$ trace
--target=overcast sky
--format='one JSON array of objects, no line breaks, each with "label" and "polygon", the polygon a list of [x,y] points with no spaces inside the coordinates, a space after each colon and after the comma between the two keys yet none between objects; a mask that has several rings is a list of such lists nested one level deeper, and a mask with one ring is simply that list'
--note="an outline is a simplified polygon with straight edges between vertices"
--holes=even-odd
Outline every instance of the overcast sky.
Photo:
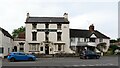
[{"label": "overcast sky", "polygon": [[70,28],[79,29],[88,29],[89,25],[94,24],[95,28],[95,30],[97,30],[108,36],[112,39],[114,39],[118,38],[118,0],[57,0],[59,1],[55,0],[0,0],[0,27],[4,28],[6,30],[10,33],[12,33],[13,29],[15,29],[21,26],[25,26],[25,22],[24,24],[26,17],[26,15],[29,11],[31,17],[32,16],[39,16],[37,17],[43,16],[41,17],[47,16],[47,17],[51,16],[58,17],[56,16],[62,17],[65,12],[68,13],[69,16],[68,16],[70,23]]}]

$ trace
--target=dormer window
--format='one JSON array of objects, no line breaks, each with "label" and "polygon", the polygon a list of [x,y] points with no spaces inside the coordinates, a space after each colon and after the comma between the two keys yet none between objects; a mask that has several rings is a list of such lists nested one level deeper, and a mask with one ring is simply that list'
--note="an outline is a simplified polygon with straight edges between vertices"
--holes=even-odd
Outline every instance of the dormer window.
[{"label": "dormer window", "polygon": [[35,23],[32,24],[32,29],[36,29],[37,28],[37,24]]},{"label": "dormer window", "polygon": [[95,38],[90,38],[90,42],[95,42]]}]

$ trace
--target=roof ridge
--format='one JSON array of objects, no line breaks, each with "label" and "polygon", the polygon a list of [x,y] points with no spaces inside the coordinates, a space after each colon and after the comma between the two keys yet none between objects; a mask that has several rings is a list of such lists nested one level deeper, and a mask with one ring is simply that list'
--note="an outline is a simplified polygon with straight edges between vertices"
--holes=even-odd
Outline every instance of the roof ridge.
[{"label": "roof ridge", "polygon": [[45,17],[43,16],[41,17],[28,17],[31,18],[41,18],[44,17],[42,18],[65,18],[63,17]]}]

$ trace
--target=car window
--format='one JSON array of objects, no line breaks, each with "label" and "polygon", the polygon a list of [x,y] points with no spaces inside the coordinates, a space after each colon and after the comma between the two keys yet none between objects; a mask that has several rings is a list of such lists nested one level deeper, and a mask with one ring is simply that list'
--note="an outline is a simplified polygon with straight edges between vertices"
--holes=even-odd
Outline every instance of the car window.
[{"label": "car window", "polygon": [[84,53],[88,54],[95,54],[95,52],[89,50]]},{"label": "car window", "polygon": [[14,55],[19,55],[19,53],[14,53]]},{"label": "car window", "polygon": [[25,53],[19,53],[19,55],[25,55]]}]

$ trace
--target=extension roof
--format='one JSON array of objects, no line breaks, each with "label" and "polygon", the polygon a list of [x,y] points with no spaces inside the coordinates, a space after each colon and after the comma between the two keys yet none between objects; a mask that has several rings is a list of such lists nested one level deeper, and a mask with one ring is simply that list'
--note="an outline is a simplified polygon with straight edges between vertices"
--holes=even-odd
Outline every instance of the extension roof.
[{"label": "extension roof", "polygon": [[0,27],[0,31],[6,36],[13,39],[13,37],[8,33],[9,32],[4,29]]}]

